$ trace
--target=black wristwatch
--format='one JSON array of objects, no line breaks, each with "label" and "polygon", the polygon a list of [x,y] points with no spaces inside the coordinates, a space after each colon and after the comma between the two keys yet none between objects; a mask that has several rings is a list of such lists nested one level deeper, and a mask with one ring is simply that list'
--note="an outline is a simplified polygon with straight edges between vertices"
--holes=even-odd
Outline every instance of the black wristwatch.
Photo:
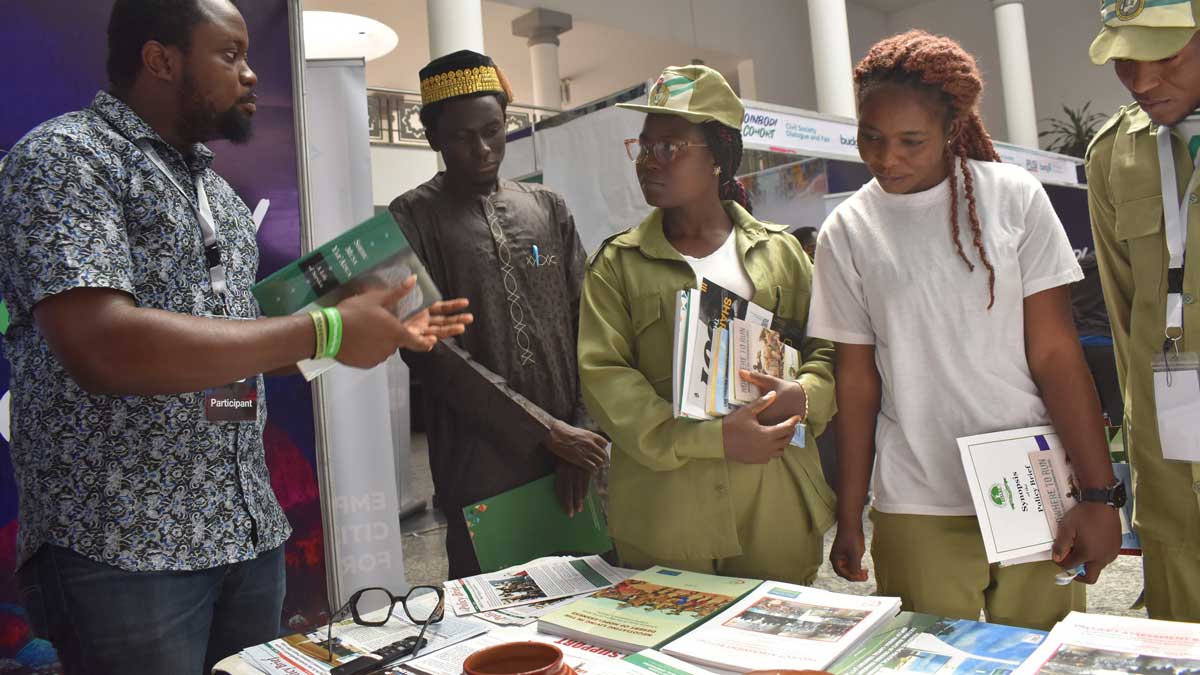
[{"label": "black wristwatch", "polygon": [[1126,503],[1127,497],[1125,485],[1118,478],[1112,487],[1104,488],[1091,488],[1078,490],[1075,496],[1079,501],[1088,502],[1102,503],[1114,508],[1122,508]]}]

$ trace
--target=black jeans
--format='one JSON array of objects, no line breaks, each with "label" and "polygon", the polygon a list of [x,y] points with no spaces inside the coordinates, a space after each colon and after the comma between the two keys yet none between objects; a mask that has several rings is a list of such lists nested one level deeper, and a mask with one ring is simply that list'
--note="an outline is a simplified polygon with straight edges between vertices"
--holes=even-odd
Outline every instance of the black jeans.
[{"label": "black jeans", "polygon": [[199,571],[175,572],[130,572],[97,562],[63,547],[45,545],[20,570],[19,577],[22,599],[36,633],[54,644],[66,675],[137,675],[207,675],[216,662],[247,647],[275,639],[279,634],[285,581],[283,546],[252,560]]}]

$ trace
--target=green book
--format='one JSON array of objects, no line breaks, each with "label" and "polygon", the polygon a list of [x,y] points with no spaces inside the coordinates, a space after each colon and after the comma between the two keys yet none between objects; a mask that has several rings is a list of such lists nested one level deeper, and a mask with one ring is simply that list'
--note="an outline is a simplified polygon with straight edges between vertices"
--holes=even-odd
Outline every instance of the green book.
[{"label": "green book", "polygon": [[[384,212],[358,225],[274,273],[254,286],[251,290],[265,316],[279,316],[308,312],[321,307],[335,305],[346,297],[370,289],[400,286],[410,275],[417,275],[417,284],[393,309],[393,313],[403,318],[425,309],[442,298],[439,291],[390,213]],[[297,365],[309,381],[333,365],[333,359],[308,360]]]},{"label": "green book", "polygon": [[555,476],[551,475],[463,508],[463,512],[482,572],[493,572],[547,556],[563,554],[582,555],[605,553],[612,548],[605,521],[594,490],[590,490],[584,501],[584,510],[573,518],[568,517],[555,493]]},{"label": "green book", "polygon": [[656,566],[560,608],[538,620],[538,632],[575,639],[593,645],[626,652],[658,647],[697,627],[759,586],[759,580],[710,575]]}]

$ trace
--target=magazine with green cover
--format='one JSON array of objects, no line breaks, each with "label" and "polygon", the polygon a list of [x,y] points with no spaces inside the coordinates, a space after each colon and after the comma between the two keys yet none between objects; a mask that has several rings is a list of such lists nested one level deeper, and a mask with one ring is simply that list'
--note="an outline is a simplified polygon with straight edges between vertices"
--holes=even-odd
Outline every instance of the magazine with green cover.
[{"label": "magazine with green cover", "polygon": [[758,580],[710,575],[655,566],[608,588],[596,592],[541,618],[537,627],[541,632],[573,638],[596,645],[622,651],[635,651],[662,645],[705,621],[759,586]]},{"label": "magazine with green cover", "polygon": [[[397,287],[414,274],[417,278],[416,286],[392,308],[393,313],[403,318],[425,309],[442,298],[439,291],[390,213],[383,212],[356,226],[277,271],[255,285],[251,290],[265,316],[286,316],[335,305],[346,297],[368,289]],[[334,365],[333,359],[306,359],[297,364],[308,381]]]},{"label": "magazine with green cover", "polygon": [[613,548],[594,489],[589,491],[584,501],[584,510],[571,518],[565,513],[555,491],[555,475],[550,475],[463,508],[463,513],[481,571],[492,572],[546,556],[567,554],[580,555],[604,553]]}]

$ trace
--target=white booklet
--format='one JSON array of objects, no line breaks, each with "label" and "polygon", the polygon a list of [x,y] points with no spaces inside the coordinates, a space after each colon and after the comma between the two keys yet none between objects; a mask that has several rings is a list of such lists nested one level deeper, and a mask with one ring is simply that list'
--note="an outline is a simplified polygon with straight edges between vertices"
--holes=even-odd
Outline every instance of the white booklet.
[{"label": "white booklet", "polygon": [[713,671],[707,670],[652,649],[648,649],[633,654],[623,659],[606,665],[602,670],[596,671],[596,675],[710,675]]},{"label": "white booklet", "polygon": [[1073,612],[1056,625],[1039,648],[1015,671],[1012,675],[1079,675],[1097,673],[1146,674],[1169,673],[1200,673],[1200,625],[1194,624]]},{"label": "white booklet", "polygon": [[736,672],[779,669],[823,669],[884,625],[900,611],[900,598],[847,595],[786,583],[767,581],[725,611],[660,650],[666,653],[707,667]]},{"label": "white booklet", "polygon": [[554,600],[589,593],[612,585],[626,578],[628,573],[612,567],[597,555],[580,558],[566,557],[554,557],[539,559],[526,564],[491,573],[445,582],[446,603],[455,615],[464,616]]},{"label": "white booklet", "polygon": [[1051,559],[1051,551],[1058,522],[1077,501],[1071,496],[1074,481],[1065,451],[1057,434],[1051,425],[965,437],[957,439],[966,476],[979,522],[989,563],[1012,564]]}]

